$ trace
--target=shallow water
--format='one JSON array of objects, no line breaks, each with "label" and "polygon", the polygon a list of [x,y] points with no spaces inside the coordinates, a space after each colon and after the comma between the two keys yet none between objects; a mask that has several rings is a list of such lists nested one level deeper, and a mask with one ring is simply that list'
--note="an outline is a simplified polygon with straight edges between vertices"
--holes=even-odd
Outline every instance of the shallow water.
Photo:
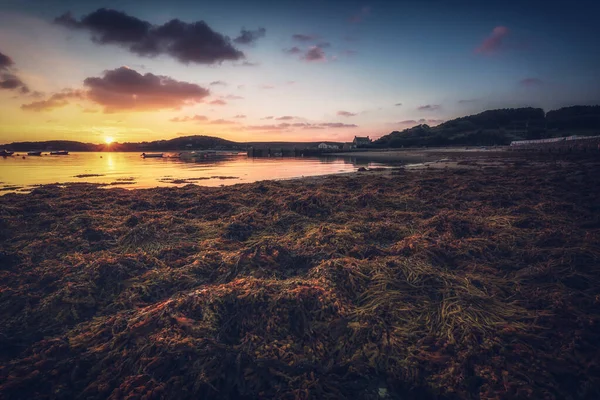
[{"label": "shallow water", "polygon": [[[115,153],[75,152],[65,156],[24,156],[0,157],[0,194],[17,191],[28,191],[36,185],[45,184],[83,182],[108,184],[115,187],[132,188],[148,188],[160,186],[172,187],[192,183],[204,186],[216,186],[272,179],[281,179],[351,172],[362,166],[368,167],[383,166],[381,163],[337,157],[317,158],[249,158],[245,155],[237,155],[225,154],[194,162],[173,158],[141,158],[139,153]],[[177,180],[186,180],[179,184]]]}]

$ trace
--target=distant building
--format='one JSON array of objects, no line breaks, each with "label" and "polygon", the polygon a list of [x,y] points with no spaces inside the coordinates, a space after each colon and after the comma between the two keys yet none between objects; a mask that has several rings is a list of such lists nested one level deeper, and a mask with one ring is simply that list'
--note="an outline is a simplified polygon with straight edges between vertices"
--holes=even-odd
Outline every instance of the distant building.
[{"label": "distant building", "polygon": [[368,137],[370,136],[365,137],[361,137],[355,136],[353,142],[353,146],[359,148],[357,147],[362,147],[370,145],[372,142],[372,140]]},{"label": "distant building", "polygon": [[335,144],[320,143],[318,146],[319,149],[339,149],[339,146]]},{"label": "distant building", "polygon": [[353,145],[352,143],[344,143],[342,147],[343,150],[348,150],[352,149]]}]

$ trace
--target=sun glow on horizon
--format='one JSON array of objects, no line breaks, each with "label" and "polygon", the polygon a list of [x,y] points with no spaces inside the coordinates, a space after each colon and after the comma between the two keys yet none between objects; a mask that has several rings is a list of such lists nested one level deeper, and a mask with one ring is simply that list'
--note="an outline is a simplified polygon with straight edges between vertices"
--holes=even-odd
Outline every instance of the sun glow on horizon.
[{"label": "sun glow on horizon", "polygon": [[109,145],[114,142],[114,138],[111,136],[106,136],[104,139],[105,143]]}]

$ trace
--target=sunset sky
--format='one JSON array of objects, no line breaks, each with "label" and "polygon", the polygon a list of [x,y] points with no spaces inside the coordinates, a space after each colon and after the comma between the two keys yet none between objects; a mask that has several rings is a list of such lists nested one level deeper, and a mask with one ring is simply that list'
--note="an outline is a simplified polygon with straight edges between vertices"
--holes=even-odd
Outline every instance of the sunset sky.
[{"label": "sunset sky", "polygon": [[350,140],[356,135],[380,136],[424,122],[433,125],[454,118],[493,108],[533,106],[548,110],[568,105],[600,103],[600,30],[598,1],[553,2],[549,1],[399,1],[235,0],[205,1],[112,1],[0,0],[0,142],[60,139],[99,143],[110,137],[120,142],[165,139],[184,135],[205,134],[241,141],[279,141]]}]

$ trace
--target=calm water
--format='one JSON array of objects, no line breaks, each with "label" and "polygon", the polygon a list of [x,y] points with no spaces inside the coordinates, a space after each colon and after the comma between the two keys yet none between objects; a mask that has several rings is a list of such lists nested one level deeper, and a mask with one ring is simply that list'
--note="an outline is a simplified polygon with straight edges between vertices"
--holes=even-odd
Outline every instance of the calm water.
[{"label": "calm water", "polygon": [[[146,159],[141,158],[139,153],[91,153],[71,153],[66,156],[56,156],[44,155],[40,157],[16,156],[0,158],[0,194],[16,191],[29,191],[34,185],[58,183],[86,182],[111,184],[115,187],[134,188],[148,188],[160,186],[178,186],[190,183],[206,186],[217,186],[271,179],[279,179],[340,173],[354,171],[361,166],[381,166],[381,164],[361,161],[360,165],[354,160],[339,158],[249,158],[245,155],[236,155],[218,156],[212,159],[195,162],[185,161],[176,158]],[[100,175],[82,177],[77,175]],[[183,178],[186,182],[176,183]]]}]

